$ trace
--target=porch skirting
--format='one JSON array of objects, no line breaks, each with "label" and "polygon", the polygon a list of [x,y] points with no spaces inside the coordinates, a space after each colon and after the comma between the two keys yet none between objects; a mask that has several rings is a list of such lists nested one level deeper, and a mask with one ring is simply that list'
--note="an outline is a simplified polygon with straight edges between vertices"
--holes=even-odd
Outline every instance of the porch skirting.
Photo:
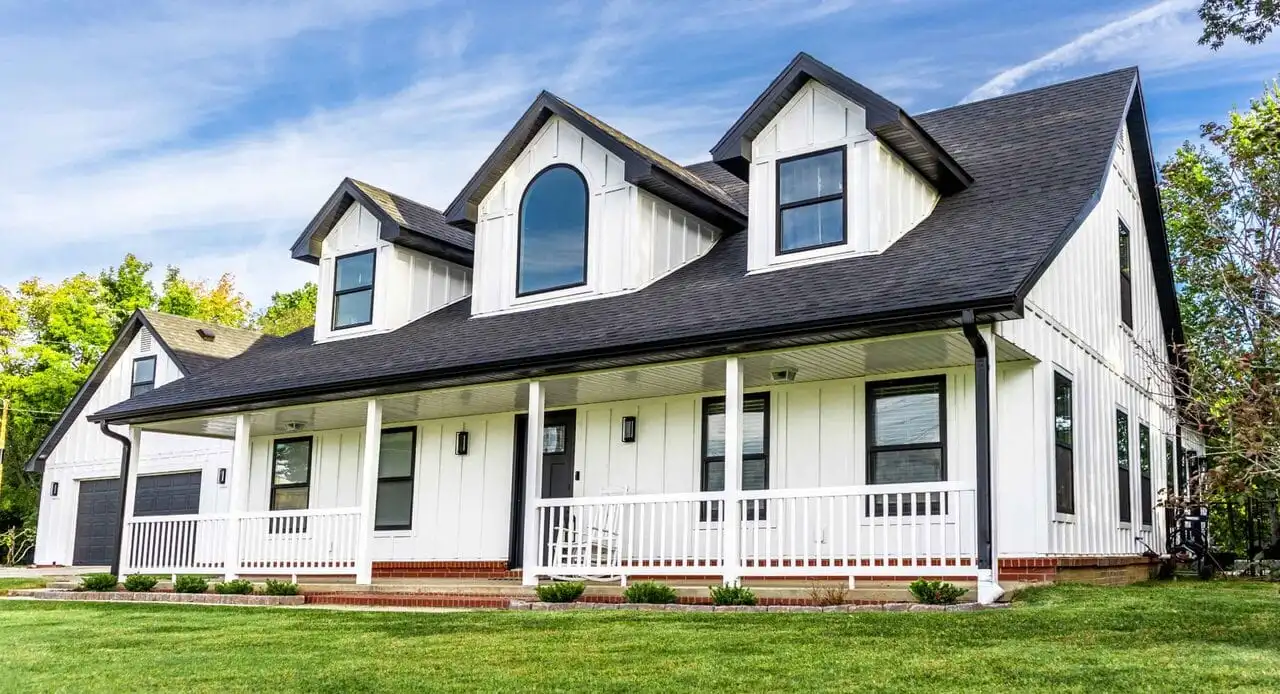
[{"label": "porch skirting", "polygon": [[1046,583],[1067,582],[1114,586],[1125,585],[1149,579],[1159,564],[1159,558],[1137,555],[1099,555],[1095,556],[1066,555],[1062,556],[1006,558],[999,558],[999,576],[1002,581],[1026,583]]}]

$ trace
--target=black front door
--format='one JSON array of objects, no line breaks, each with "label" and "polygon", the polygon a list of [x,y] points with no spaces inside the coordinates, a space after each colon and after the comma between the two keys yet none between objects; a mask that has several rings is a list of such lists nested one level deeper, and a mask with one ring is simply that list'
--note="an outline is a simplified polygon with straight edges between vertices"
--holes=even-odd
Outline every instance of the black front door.
[{"label": "black front door", "polygon": [[[541,448],[543,452],[542,465],[541,498],[565,498],[574,496],[574,451],[576,410],[562,410],[545,413]],[[524,485],[526,462],[526,443],[528,431],[528,415],[517,415],[515,430],[515,447],[512,484],[512,511],[508,569],[522,568],[523,549]]]}]

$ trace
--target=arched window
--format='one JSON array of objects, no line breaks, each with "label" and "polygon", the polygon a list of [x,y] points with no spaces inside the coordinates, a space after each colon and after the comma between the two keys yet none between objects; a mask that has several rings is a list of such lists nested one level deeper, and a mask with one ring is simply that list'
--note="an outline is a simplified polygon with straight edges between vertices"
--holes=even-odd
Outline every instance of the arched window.
[{"label": "arched window", "polygon": [[517,270],[517,295],[521,296],[586,284],[588,193],[585,180],[577,170],[567,165],[554,165],[540,172],[526,188],[520,207]]}]

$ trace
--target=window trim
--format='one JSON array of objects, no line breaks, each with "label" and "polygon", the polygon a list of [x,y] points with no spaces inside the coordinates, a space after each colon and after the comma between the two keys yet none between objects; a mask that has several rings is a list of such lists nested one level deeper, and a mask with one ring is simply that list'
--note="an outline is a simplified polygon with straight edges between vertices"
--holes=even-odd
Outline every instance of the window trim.
[{"label": "window trim", "polygon": [[[774,176],[775,227],[774,242],[774,256],[781,256],[817,250],[847,244],[849,236],[848,203],[848,149],[846,145],[838,146],[804,153],[778,159],[775,163]],[[803,159],[825,155],[837,151],[841,152],[841,192],[788,203],[781,203],[781,168],[783,164]],[[782,218],[784,210],[814,205],[834,200],[838,197],[842,202],[842,235],[840,240],[787,250],[783,250],[783,236]]]},{"label": "window trim", "polygon": [[[408,524],[379,525],[375,522],[374,531],[395,531],[412,530],[414,505],[416,494],[417,436],[418,426],[403,426],[399,427],[383,428],[380,432],[380,445],[382,436],[389,434],[410,433],[411,437],[409,474],[406,476],[382,477],[381,449],[379,453],[379,467],[375,480],[375,485],[380,487],[383,482],[408,482],[410,487]],[[374,512],[375,519],[377,515],[377,503],[381,496],[375,497]]]},{"label": "window trim", "polygon": [[[1133,314],[1132,283],[1133,234],[1131,229],[1122,217],[1118,216],[1117,240],[1118,246],[1118,260],[1120,268],[1120,311],[1122,324],[1132,331],[1134,325]],[[1119,247],[1121,237],[1128,239],[1123,248]]]},{"label": "window trim", "polygon": [[[314,437],[309,435],[294,437],[280,437],[272,439],[269,511],[276,511],[276,496],[275,492],[279,489],[290,489],[307,488],[307,509],[310,509],[310,489],[313,480],[314,444]],[[277,445],[281,443],[294,443],[303,441],[309,442],[307,467],[307,482],[303,483],[277,484],[276,480],[277,462]]]},{"label": "window trim", "polygon": [[[947,410],[946,405],[947,375],[941,374],[921,377],[867,381],[865,387],[866,430],[865,441],[865,477],[867,485],[882,484],[874,481],[874,454],[881,452],[887,452],[930,449],[941,449],[940,470],[941,481],[946,481],[948,477],[947,444]],[[875,427],[874,404],[875,391],[892,387],[927,384],[936,383],[939,388],[939,442],[935,444],[904,444],[877,446],[875,442]]]},{"label": "window trim", "polygon": [[[332,282],[333,290],[331,296],[331,331],[337,331],[368,326],[373,323],[374,311],[376,300],[375,290],[377,275],[377,248],[349,253],[335,257]],[[373,259],[372,268],[372,275],[368,284],[342,290],[337,289],[338,277],[338,266],[344,260],[362,255],[371,255]],[[337,324],[338,298],[344,295],[366,291],[370,291],[370,303],[369,320],[340,326]]]},{"label": "window trim", "polygon": [[[131,367],[131,377],[130,398],[155,389],[156,372],[158,364],[156,355],[149,355],[133,359]],[[137,374],[137,364],[148,361],[152,362],[152,375],[150,381],[135,381]],[[138,387],[144,385],[149,387],[140,393],[136,391]]]},{"label": "window trim", "polygon": [[[763,475],[767,491],[771,484],[771,458],[772,400],[770,391],[743,393],[743,412],[748,401],[758,400],[763,402],[763,410],[764,420],[762,454],[742,455],[742,463],[744,467],[748,459],[762,458],[764,463]],[[726,403],[726,396],[708,396],[702,398],[698,415],[701,440],[698,471],[700,492],[709,492],[707,471],[709,463],[716,462],[708,455],[709,439],[709,427],[706,426],[708,406],[720,403]],[[761,522],[767,521],[767,504],[762,502],[754,514],[745,514],[742,521]],[[700,507],[699,521],[704,522],[720,522],[720,518],[712,517],[705,502]],[[727,456],[714,456],[723,464]],[[742,474],[739,470],[739,483],[741,484]]]},{"label": "window trim", "polygon": [[[1074,443],[1076,436],[1075,419],[1076,412],[1075,403],[1074,380],[1070,374],[1056,367],[1053,372],[1054,376],[1052,393],[1053,399],[1053,425],[1052,429],[1054,452],[1054,511],[1056,517],[1065,517],[1074,518],[1076,511],[1076,491],[1077,485],[1074,452]],[[1056,424],[1057,414],[1057,389],[1060,379],[1065,382],[1070,390],[1070,420],[1071,444],[1065,446],[1058,441]],[[1070,454],[1071,468],[1071,482],[1070,511],[1062,510],[1061,501],[1058,497],[1057,473],[1057,453],[1060,448],[1064,449]]]},{"label": "window trim", "polygon": [[[516,214],[516,231],[515,286],[517,299],[585,286],[589,283],[590,269],[589,264],[591,187],[582,171],[570,164],[561,162],[552,164],[543,168],[530,178],[521,195]],[[582,185],[584,194],[583,217],[583,247],[582,256],[583,280],[529,291],[521,291],[521,260],[524,243],[523,236],[524,206],[529,192],[538,179],[548,172],[558,168],[565,168],[576,174]]]},{"label": "window trim", "polygon": [[[1117,404],[1113,418],[1114,448],[1116,455],[1115,461],[1117,476],[1117,485],[1115,489],[1117,496],[1118,522],[1122,528],[1131,527],[1132,522],[1133,490],[1132,480],[1133,474],[1132,468],[1133,456],[1133,419],[1127,409]],[[1128,459],[1124,468],[1120,467],[1119,447],[1120,447],[1118,422],[1121,414],[1125,416],[1125,436]],[[1127,491],[1129,496],[1127,507],[1122,502],[1120,490],[1120,479],[1127,479],[1128,483]],[[1128,518],[1124,518],[1126,509]],[[1120,475],[1123,469],[1124,476]]]}]

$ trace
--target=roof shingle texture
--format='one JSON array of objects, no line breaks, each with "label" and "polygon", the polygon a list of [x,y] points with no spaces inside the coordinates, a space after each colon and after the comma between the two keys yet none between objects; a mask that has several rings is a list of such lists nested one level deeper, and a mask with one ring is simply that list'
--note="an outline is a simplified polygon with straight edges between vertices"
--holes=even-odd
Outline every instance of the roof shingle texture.
[{"label": "roof shingle texture", "polygon": [[[886,313],[917,312],[1011,300],[1052,254],[1101,186],[1136,76],[1136,70],[1128,69],[920,115],[916,119],[975,179],[967,190],[942,199],[928,218],[882,253],[747,276],[746,231],[723,238],[705,256],[641,290],[624,295],[509,314],[470,318],[470,301],[462,301],[386,334],[313,345],[309,329],[103,411],[109,419],[141,411],[181,411],[224,399],[269,399],[303,388],[337,392],[364,380],[426,378],[543,358],[568,358],[603,349],[639,352],[659,342],[697,342],[818,323],[855,322]],[[712,163],[700,163],[687,170],[732,195],[746,209],[746,185]]]},{"label": "roof shingle texture", "polygon": [[[161,340],[167,345],[186,374],[194,374],[205,370],[243,353],[264,339],[272,339],[260,332],[212,324],[189,318],[148,310],[142,312]],[[203,329],[213,334],[214,340],[205,340],[197,331]]]},{"label": "roof shingle texture", "polygon": [[431,207],[358,180],[351,179],[352,183],[362,191],[403,228],[443,241],[467,250],[473,250],[474,242],[473,234],[449,225],[445,221],[442,212]]}]

